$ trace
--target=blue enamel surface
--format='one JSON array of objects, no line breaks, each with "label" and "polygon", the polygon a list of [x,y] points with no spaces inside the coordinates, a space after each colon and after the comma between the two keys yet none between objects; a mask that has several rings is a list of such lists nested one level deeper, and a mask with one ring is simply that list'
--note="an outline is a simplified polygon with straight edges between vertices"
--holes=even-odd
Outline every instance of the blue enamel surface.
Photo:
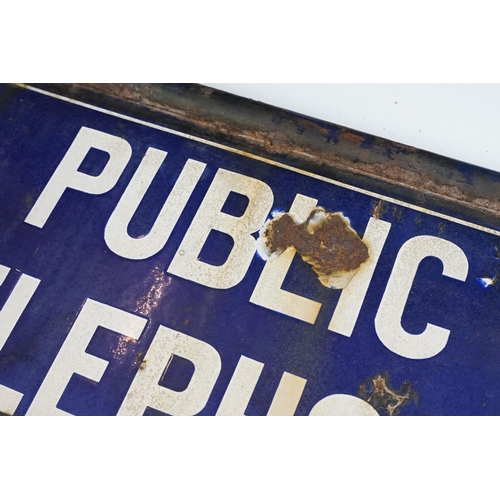
[{"label": "blue enamel surface", "polygon": [[[308,379],[296,415],[307,415],[316,402],[330,394],[358,394],[359,385],[367,378],[386,371],[395,389],[408,379],[419,395],[418,405],[412,402],[402,408],[401,415],[500,415],[500,385],[498,381],[500,353],[499,285],[495,282],[486,288],[480,278],[494,278],[500,270],[497,236],[389,203],[381,218],[393,224],[351,338],[327,330],[341,291],[323,288],[307,264],[296,256],[283,288],[323,303],[314,326],[248,302],[265,263],[256,255],[242,283],[228,290],[216,290],[166,273],[167,269],[217,170],[222,168],[263,180],[274,192],[274,210],[288,210],[297,192],[319,200],[317,204],[330,211],[343,211],[359,235],[363,234],[376,198],[178,136],[29,91],[19,92],[17,98],[4,101],[0,114],[0,263],[13,269],[0,289],[1,308],[22,271],[42,281],[0,354],[0,383],[24,394],[15,414],[25,415],[87,297],[149,319],[141,338],[122,347],[119,334],[100,328],[90,342],[87,352],[110,362],[99,384],[75,373],[70,381],[57,407],[76,415],[115,415],[138,369],[137,356],[147,350],[160,324],[209,343],[221,354],[222,370],[202,415],[214,415],[241,355],[266,364],[245,414],[265,416],[284,371]],[[452,331],[446,348],[432,359],[408,360],[386,349],[375,332],[374,319],[397,254],[402,244],[416,235],[433,235],[453,242],[465,252],[470,266],[465,283],[442,276],[442,263],[434,257],[422,260],[401,323],[408,332],[420,334],[430,322]],[[169,153],[130,224],[128,233],[136,238],[147,233],[188,157],[208,164],[164,249],[143,261],[126,260],[110,251],[103,238],[105,225],[149,146]],[[42,230],[23,221],[82,126],[89,127],[125,138],[132,145],[133,155],[117,185],[106,194],[95,196],[67,189]],[[199,258],[216,266],[232,246],[226,235],[213,233]],[[192,373],[192,364],[178,359],[168,370],[163,385],[179,391],[186,387]],[[93,150],[80,170],[97,176],[107,160],[107,155]],[[245,197],[230,196],[223,210],[238,217],[247,208]],[[151,304],[148,293],[159,278],[166,290],[158,304]],[[160,412],[150,409],[145,412],[154,416]]]}]

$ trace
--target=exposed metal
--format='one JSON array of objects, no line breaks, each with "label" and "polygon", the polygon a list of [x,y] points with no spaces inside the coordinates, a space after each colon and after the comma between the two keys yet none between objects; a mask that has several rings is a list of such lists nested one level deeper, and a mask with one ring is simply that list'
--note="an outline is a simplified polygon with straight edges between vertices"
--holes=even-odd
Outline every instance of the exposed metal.
[{"label": "exposed metal", "polygon": [[338,212],[334,213],[327,212],[321,207],[315,207],[304,221],[298,221],[294,215],[289,213],[280,213],[276,215],[266,223],[259,233],[258,249],[260,254],[263,258],[279,257],[286,248],[292,247],[299,253],[304,261],[309,263],[323,285],[332,288],[345,288],[360,266],[369,259],[369,251],[368,247],[351,227],[348,219]]},{"label": "exposed metal", "polygon": [[409,381],[404,381],[400,389],[395,391],[390,386],[388,373],[382,373],[368,379],[360,385],[358,394],[360,398],[366,401],[379,411],[386,412],[387,415],[392,416],[399,415],[403,407],[407,404],[413,401],[418,406],[418,395]]}]

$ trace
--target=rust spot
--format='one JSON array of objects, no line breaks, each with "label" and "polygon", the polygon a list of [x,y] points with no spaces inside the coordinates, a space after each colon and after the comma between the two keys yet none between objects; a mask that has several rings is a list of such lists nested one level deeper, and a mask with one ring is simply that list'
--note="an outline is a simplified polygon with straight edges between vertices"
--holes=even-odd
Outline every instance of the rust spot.
[{"label": "rust spot", "polygon": [[381,410],[386,412],[390,416],[395,416],[399,414],[403,406],[413,400],[416,405],[418,402],[418,395],[409,381],[405,381],[399,390],[395,390],[390,387],[389,378],[387,373],[381,373],[363,382],[359,387],[358,396],[373,406],[377,411]]},{"label": "rust spot", "polygon": [[441,222],[438,223],[439,234],[442,235],[444,234],[446,227],[445,223],[441,221]]},{"label": "rust spot", "polygon": [[364,141],[364,137],[358,134],[348,131],[341,133],[342,138],[356,143],[360,143]]},{"label": "rust spot", "polygon": [[395,206],[393,208],[393,222],[396,223],[402,222],[403,214],[401,207]]},{"label": "rust spot", "polygon": [[31,195],[30,194],[26,194],[23,199],[23,201],[25,204],[27,208],[31,208],[33,205],[33,199]]},{"label": "rust spot", "polygon": [[278,214],[264,225],[260,232],[257,246],[259,254],[266,260],[278,256],[289,247],[293,247],[301,256],[303,260],[311,265],[319,280],[324,286],[332,288],[344,288],[357,271],[360,265],[367,261],[369,257],[368,247],[350,226],[349,219],[339,212],[331,213],[320,207],[315,207],[304,221],[300,221],[293,215],[289,213],[282,213]]},{"label": "rust spot", "polygon": [[135,355],[135,363],[139,365],[139,369],[141,370],[144,369],[146,361],[146,359],[144,359],[146,352],[144,351],[136,354]]},{"label": "rust spot", "polygon": [[375,219],[379,219],[385,212],[387,209],[387,204],[386,202],[382,200],[377,200],[379,201],[372,201],[373,207],[371,214]]}]

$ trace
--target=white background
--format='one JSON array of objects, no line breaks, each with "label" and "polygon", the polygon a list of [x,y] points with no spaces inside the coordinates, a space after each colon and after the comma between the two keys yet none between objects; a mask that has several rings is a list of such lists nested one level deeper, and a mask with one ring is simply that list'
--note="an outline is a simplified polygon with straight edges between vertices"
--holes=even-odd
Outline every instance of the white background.
[{"label": "white background", "polygon": [[490,169],[500,171],[500,85],[494,84],[319,84],[242,84],[205,83],[205,85],[331,122]]}]

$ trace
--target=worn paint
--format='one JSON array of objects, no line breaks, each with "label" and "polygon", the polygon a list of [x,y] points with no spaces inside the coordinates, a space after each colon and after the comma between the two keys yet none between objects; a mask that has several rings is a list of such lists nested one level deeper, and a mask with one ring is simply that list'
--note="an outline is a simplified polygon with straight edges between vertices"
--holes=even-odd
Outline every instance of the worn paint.
[{"label": "worn paint", "polygon": [[385,372],[369,378],[359,386],[358,396],[366,401],[378,411],[385,413],[390,416],[395,416],[399,414],[404,406],[411,402],[418,405],[418,394],[414,389],[412,385],[409,381],[405,380],[398,391],[390,387],[389,375]]},{"label": "worn paint", "polygon": [[368,260],[369,256],[368,247],[351,227],[349,219],[339,212],[331,213],[320,207],[314,207],[304,220],[300,220],[292,213],[279,213],[266,223],[260,231],[257,246],[259,253],[265,260],[279,256],[288,248],[292,247],[299,253],[304,261],[311,265],[319,280],[326,287],[338,289],[345,288],[360,266]]},{"label": "worn paint", "polygon": [[387,202],[383,200],[377,200],[373,202],[373,208],[371,212],[372,216],[376,219],[378,219],[382,217],[387,210]]}]

